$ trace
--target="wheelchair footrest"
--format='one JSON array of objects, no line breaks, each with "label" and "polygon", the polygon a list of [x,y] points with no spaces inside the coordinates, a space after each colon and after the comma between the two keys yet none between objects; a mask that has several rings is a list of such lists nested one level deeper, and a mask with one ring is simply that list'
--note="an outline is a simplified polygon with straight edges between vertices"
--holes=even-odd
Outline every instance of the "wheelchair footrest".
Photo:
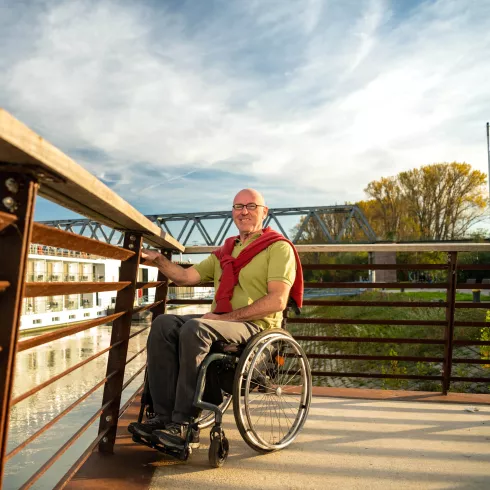
[{"label": "wheelchair footrest", "polygon": [[153,439],[140,437],[137,435],[133,435],[131,439],[135,442],[157,450],[161,452],[172,456],[180,460],[185,461],[188,459],[192,452],[192,450],[187,444],[182,447],[176,447],[166,446],[159,442],[155,442]]}]

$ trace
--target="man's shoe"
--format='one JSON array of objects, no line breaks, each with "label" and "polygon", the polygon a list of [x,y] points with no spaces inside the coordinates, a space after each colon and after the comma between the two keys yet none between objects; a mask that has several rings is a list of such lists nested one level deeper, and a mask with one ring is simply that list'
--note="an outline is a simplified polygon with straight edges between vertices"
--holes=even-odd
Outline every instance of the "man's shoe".
[{"label": "man's shoe", "polygon": [[128,431],[133,434],[138,436],[147,438],[152,435],[153,431],[165,429],[165,427],[170,423],[164,421],[161,415],[157,415],[143,423],[134,422],[128,425]]},{"label": "man's shoe", "polygon": [[[188,429],[190,427],[186,424],[180,424],[172,422],[168,424],[163,430],[155,430],[152,434],[153,439],[157,438],[159,442],[166,446],[180,448],[184,447]],[[195,449],[199,448],[200,443],[199,438],[199,431],[192,428],[190,428],[191,432],[191,436],[189,444],[190,447]]]}]

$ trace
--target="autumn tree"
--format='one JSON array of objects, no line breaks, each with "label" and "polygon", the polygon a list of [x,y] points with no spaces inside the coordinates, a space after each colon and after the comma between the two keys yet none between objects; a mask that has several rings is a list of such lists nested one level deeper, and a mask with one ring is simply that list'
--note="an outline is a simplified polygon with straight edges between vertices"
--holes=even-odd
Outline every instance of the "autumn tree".
[{"label": "autumn tree", "polygon": [[394,177],[383,178],[368,184],[365,191],[371,199],[358,203],[380,239],[417,239],[450,240],[465,237],[472,226],[482,220],[486,207],[486,174],[477,170],[473,170],[468,163],[438,163],[400,173]]}]

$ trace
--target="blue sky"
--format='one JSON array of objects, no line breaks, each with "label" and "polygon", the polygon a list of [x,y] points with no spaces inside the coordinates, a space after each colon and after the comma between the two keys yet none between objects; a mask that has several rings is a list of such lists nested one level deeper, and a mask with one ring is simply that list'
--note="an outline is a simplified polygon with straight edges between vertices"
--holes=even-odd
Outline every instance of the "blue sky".
[{"label": "blue sky", "polygon": [[[237,190],[251,186],[261,190],[272,207],[328,205],[356,201],[365,197],[363,190],[371,180],[430,163],[446,161],[466,161],[479,170],[487,171],[485,123],[490,117],[490,0],[192,0],[117,1],[113,0],[29,1],[0,0],[0,40],[3,48],[0,63],[0,105],[65,152],[145,214],[226,209]],[[40,200],[36,219],[62,219],[73,214]]]}]

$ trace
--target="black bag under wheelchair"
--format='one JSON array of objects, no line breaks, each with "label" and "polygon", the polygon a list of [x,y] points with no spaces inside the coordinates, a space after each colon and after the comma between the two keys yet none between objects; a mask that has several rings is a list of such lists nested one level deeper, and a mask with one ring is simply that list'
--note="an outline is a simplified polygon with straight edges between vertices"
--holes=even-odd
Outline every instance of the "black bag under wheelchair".
[{"label": "black bag under wheelchair", "polygon": [[[311,402],[312,380],[308,360],[302,348],[287,331],[279,328],[262,331],[252,337],[246,344],[214,343],[210,352],[201,364],[194,398],[195,416],[189,425],[184,445],[179,448],[166,446],[154,440],[133,435],[133,440],[186,461],[192,453],[190,445],[191,431],[212,426],[210,434],[209,461],[212,466],[219,467],[223,465],[229,453],[229,443],[222,427],[222,417],[232,402],[236,424],[240,434],[246,443],[256,451],[266,453],[282,449],[292,443],[305,423]],[[145,417],[153,417],[153,408],[146,375],[145,385],[141,400],[141,407],[138,423]]]}]

